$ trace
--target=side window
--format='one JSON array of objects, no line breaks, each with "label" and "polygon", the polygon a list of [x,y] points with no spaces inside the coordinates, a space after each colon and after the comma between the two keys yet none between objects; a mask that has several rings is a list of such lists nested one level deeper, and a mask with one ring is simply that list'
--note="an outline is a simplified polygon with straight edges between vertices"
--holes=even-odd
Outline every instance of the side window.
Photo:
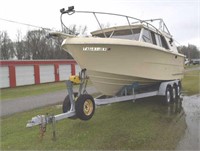
[{"label": "side window", "polygon": [[152,43],[152,40],[150,31],[149,31],[145,29],[143,31],[142,40],[145,42]]},{"label": "side window", "polygon": [[155,34],[154,32],[144,29],[143,32],[142,38],[144,42],[152,43],[152,44],[156,45],[157,44]]},{"label": "side window", "polygon": [[168,45],[164,37],[160,35],[156,34],[155,33],[155,38],[158,46],[168,49],[169,49]]},{"label": "side window", "polygon": [[155,33],[151,31],[151,35],[153,44],[156,45]]},{"label": "side window", "polygon": [[158,46],[162,47],[162,45],[160,35],[156,34],[155,35],[156,41]]},{"label": "side window", "polygon": [[168,45],[164,37],[162,35],[161,37],[162,47],[167,48],[165,49],[169,49]]}]

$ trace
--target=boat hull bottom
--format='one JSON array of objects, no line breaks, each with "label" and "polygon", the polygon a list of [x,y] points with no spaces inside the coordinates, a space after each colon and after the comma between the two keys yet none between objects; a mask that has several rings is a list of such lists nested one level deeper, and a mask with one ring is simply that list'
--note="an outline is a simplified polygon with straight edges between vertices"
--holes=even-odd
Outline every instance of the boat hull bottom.
[{"label": "boat hull bottom", "polygon": [[135,83],[137,83],[137,85],[142,86],[147,85],[151,85],[155,83],[161,82],[161,80],[159,80],[147,79],[138,77],[123,75],[114,74],[110,73],[99,72],[95,71],[89,71],[91,70],[87,71],[87,72],[91,81],[97,90],[99,90],[102,94],[110,96],[114,96],[115,95],[126,86],[131,85]]}]

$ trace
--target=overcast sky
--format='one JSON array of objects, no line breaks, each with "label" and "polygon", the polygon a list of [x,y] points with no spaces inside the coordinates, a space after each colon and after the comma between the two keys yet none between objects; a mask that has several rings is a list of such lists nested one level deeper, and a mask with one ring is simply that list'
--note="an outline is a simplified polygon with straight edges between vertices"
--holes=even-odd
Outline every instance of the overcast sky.
[{"label": "overcast sky", "polygon": [[[72,5],[75,6],[75,10],[99,11],[115,13],[118,13],[142,19],[162,18],[165,22],[174,38],[181,44],[187,45],[188,43],[198,45],[199,48],[200,46],[200,0],[0,0],[0,31],[7,30],[9,35],[12,40],[16,39],[17,30],[21,30],[24,35],[27,30],[31,30],[33,28],[31,27],[8,22],[1,20],[2,19],[12,20],[25,23],[57,30],[61,30],[60,21],[60,14],[59,10],[64,7],[65,8]],[[80,22],[85,22],[84,17]]]}]

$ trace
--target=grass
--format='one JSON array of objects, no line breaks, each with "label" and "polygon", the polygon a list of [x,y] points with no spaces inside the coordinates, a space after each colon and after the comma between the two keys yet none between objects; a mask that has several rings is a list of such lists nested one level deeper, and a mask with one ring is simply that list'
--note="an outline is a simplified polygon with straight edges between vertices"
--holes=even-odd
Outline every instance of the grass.
[{"label": "grass", "polygon": [[184,78],[182,81],[182,84],[184,93],[186,93],[186,95],[192,95],[200,93],[200,70],[196,71],[190,71],[185,73]]},{"label": "grass", "polygon": [[[51,106],[17,114],[1,118],[1,149],[4,150],[145,150],[149,149],[154,150],[161,150],[163,149],[168,150],[175,149],[186,128],[185,118],[183,112],[174,107],[173,104],[166,106],[162,104],[159,97],[152,97],[136,101],[136,103],[131,102],[131,101],[104,106],[97,108],[94,117],[90,120],[86,122],[78,120],[63,120],[58,122],[56,126],[57,134],[57,139],[54,143],[52,140],[52,130],[51,125],[48,125],[44,138],[41,140],[38,127],[34,127],[30,129],[25,128],[26,123],[32,116],[48,113],[52,113],[57,114],[61,112],[61,106]],[[199,79],[200,71],[190,71],[185,73],[184,79],[182,80],[183,90],[189,95],[195,94],[199,93]],[[58,83],[58,85],[49,89],[55,92],[55,88],[58,87],[57,90],[62,89],[62,84],[64,90],[65,88],[64,83]],[[52,87],[49,84],[41,86],[40,91],[46,90],[46,87]],[[21,87],[32,94],[33,91],[25,87]],[[14,91],[11,95],[15,95]]]},{"label": "grass", "polygon": [[24,86],[12,88],[8,88],[2,89],[0,90],[1,92],[1,101],[4,101],[8,99],[18,98],[28,96],[32,96],[46,93],[58,91],[66,89],[66,87],[65,82],[58,82],[54,83],[49,83],[37,85]]},{"label": "grass", "polygon": [[[10,99],[21,98],[19,97],[33,96],[47,93],[52,92],[54,92],[62,90],[66,90],[66,85],[65,81],[61,81],[63,82],[49,83],[48,83],[37,85],[22,86],[13,88],[8,88],[0,89],[0,101],[5,101]],[[91,84],[91,83],[89,80],[88,83],[89,87]],[[78,86],[73,86],[76,87]]]},{"label": "grass", "polygon": [[109,105],[97,108],[94,116],[90,121],[70,120],[62,120],[57,123],[56,128],[57,140],[52,142],[52,130],[51,125],[48,125],[43,141],[40,137],[38,127],[34,127],[30,129],[25,128],[26,121],[30,119],[30,117],[40,114],[47,113],[60,113],[61,108],[57,106],[53,106],[17,114],[7,117],[3,117],[1,120],[1,144],[2,150],[126,150],[167,149],[175,149],[177,144],[185,129],[185,121],[183,112],[178,112],[170,114],[168,113],[169,107],[164,106],[157,97],[148,98],[148,99],[141,100],[134,103],[131,101]]},{"label": "grass", "polygon": [[200,65],[196,64],[198,65],[189,64],[191,65],[187,65],[186,64],[185,69],[196,68],[200,67]]}]

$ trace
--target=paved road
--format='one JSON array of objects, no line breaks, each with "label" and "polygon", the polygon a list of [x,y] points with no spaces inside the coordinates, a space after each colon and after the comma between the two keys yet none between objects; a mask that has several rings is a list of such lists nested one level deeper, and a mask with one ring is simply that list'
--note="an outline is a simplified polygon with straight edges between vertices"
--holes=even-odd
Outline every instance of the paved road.
[{"label": "paved road", "polygon": [[[20,112],[26,111],[37,108],[42,107],[49,105],[57,104],[58,103],[62,103],[64,99],[67,94],[67,90],[63,90],[61,91],[53,92],[45,94],[43,94],[35,96],[29,96],[21,98],[14,99],[3,101],[1,103],[1,109],[0,116],[4,116],[9,115]],[[97,90],[93,87],[88,87],[87,90],[88,93],[91,94],[97,92]]]}]

